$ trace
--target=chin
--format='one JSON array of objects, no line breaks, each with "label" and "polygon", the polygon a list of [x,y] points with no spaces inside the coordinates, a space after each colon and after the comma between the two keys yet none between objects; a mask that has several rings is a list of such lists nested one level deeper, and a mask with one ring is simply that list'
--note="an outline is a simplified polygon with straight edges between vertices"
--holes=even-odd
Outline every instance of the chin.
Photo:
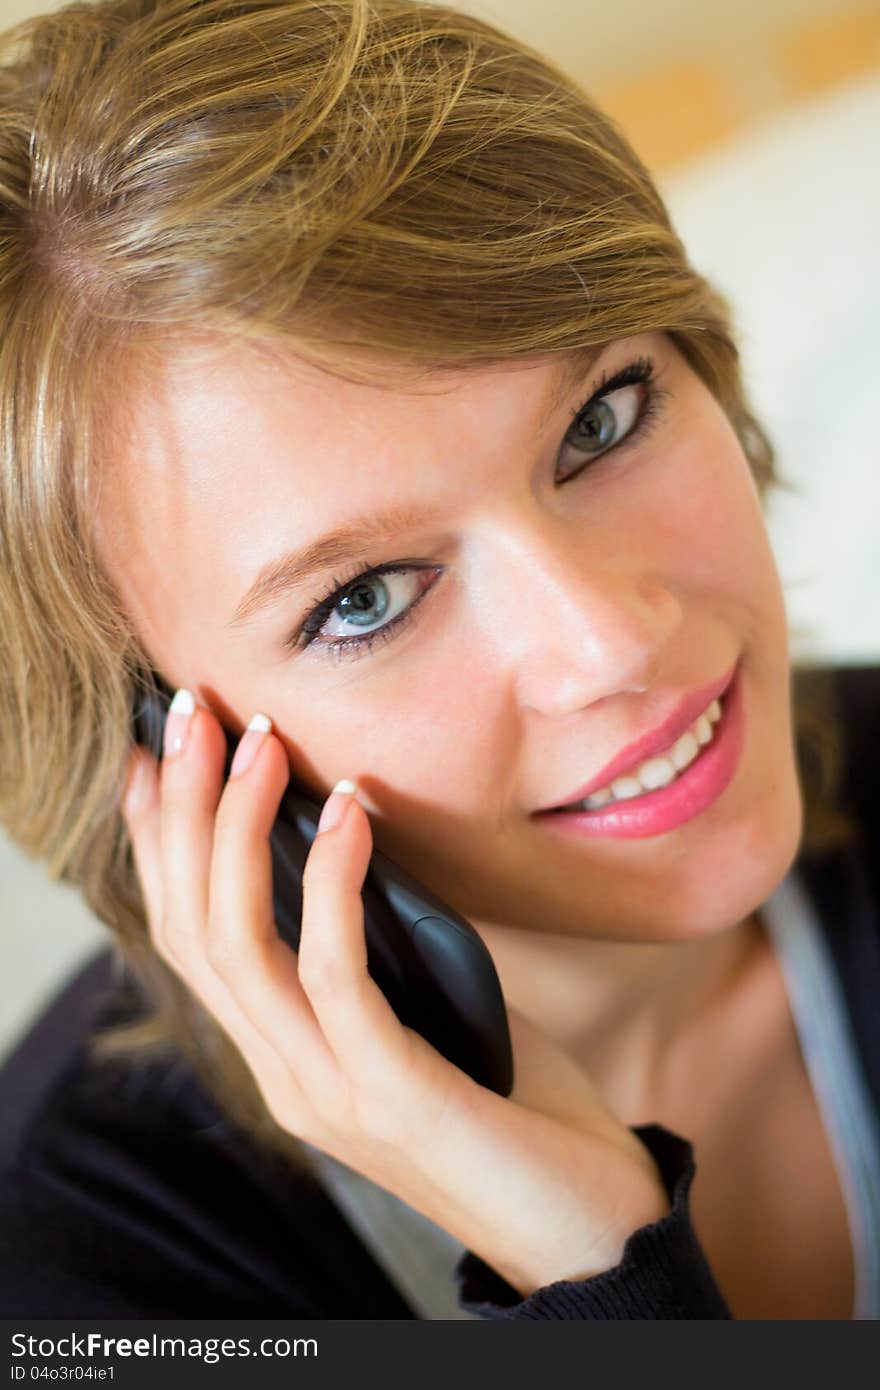
[{"label": "chin", "polygon": [[797,859],[803,831],[803,806],[799,784],[792,766],[792,775],[783,777],[775,786],[766,786],[759,806],[753,805],[751,813],[735,819],[727,831],[696,854],[700,862],[694,865],[694,852],[677,858],[653,884],[654,891],[644,901],[645,912],[630,940],[679,941],[713,935],[726,930],[751,916],[777,890]]}]

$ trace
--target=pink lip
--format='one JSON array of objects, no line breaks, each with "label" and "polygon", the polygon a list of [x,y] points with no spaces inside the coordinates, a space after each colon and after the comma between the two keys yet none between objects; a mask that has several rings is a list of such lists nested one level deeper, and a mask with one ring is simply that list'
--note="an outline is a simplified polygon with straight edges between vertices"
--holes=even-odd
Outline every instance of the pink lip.
[{"label": "pink lip", "polygon": [[665,787],[635,797],[612,802],[594,811],[544,811],[535,818],[549,829],[596,838],[640,838],[665,833],[692,819],[718,799],[736,774],[745,741],[745,714],[740,670],[738,666],[723,706],[720,720],[714,726],[712,740],[703,747],[685,771]]},{"label": "pink lip", "polygon": [[585,798],[593,792],[608,785],[619,775],[628,772],[655,753],[669,748],[694,722],[713,700],[723,694],[730,685],[737,669],[737,662],[725,676],[686,695],[662,722],[651,731],[625,746],[593,779],[561,801],[536,813],[555,811]]}]

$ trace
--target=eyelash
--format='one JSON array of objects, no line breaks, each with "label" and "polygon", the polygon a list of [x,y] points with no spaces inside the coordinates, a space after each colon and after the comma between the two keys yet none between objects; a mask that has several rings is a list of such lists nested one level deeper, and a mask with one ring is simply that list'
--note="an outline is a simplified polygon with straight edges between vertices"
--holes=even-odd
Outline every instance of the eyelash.
[{"label": "eyelash", "polygon": [[[573,424],[602,398],[626,386],[640,384],[646,388],[639,416],[624,438],[595,455],[595,462],[645,437],[662,414],[661,403],[671,393],[656,387],[653,358],[641,356],[609,377],[606,371],[588,399],[572,411]],[[396,561],[347,576],[343,575],[333,579],[331,587],[316,603],[305,619],[284,642],[284,647],[291,651],[303,650],[313,644],[314,638],[344,594],[357,583],[388,574],[407,573],[419,570],[440,570],[424,563]],[[393,640],[434,585],[429,585],[398,617],[362,637],[345,637],[319,644],[319,649],[335,660],[355,658],[371,650],[376,642]],[[588,458],[583,465],[564,479],[564,484],[580,476],[589,466]]]}]

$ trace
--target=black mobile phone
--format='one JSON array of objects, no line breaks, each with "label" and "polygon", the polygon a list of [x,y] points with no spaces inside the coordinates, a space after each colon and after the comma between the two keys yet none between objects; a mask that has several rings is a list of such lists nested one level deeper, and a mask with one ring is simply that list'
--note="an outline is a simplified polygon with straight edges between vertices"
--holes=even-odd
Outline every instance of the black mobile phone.
[{"label": "black mobile phone", "polygon": [[[507,1013],[498,977],[489,951],[471,924],[374,846],[362,891],[368,970],[402,1023],[415,1030],[451,1062],[481,1084],[505,1097],[513,1088],[513,1060]],[[302,875],[308,851],[315,836],[324,797],[290,776],[270,837],[275,918],[279,934],[294,950],[298,950],[302,913]],[[151,692],[137,696],[132,713],[133,737],[161,759],[165,719],[174,691],[156,674],[157,697]],[[226,730],[227,748],[224,777],[228,777],[238,738]]]}]

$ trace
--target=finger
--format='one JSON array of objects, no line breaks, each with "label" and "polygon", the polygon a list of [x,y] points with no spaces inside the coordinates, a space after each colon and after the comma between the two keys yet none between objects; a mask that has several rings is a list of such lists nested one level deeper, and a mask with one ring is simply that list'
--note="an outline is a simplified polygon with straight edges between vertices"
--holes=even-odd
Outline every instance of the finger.
[{"label": "finger", "polygon": [[287,1063],[302,1088],[323,1104],[339,1082],[337,1063],[325,1041],[299,977],[297,955],[279,936],[274,918],[273,880],[270,835],[290,770],[283,744],[267,731],[247,771],[228,780],[217,811],[210,875],[206,956],[252,1024]]},{"label": "finger", "polygon": [[208,889],[215,817],[222,789],[226,741],[221,727],[210,711],[197,706],[188,691],[178,692],[166,717],[164,749],[161,770],[161,856],[162,878],[165,889],[164,912],[154,925],[160,947],[175,960],[199,968],[204,955],[204,929],[208,914]]},{"label": "finger", "polygon": [[304,871],[302,928],[298,957],[299,976],[319,1024],[342,1070],[362,1087],[374,1088],[392,1080],[409,1045],[409,1035],[368,970],[362,890],[372,848],[372,833],[368,816],[354,793],[334,793],[345,802],[340,823],[314,837]]}]

